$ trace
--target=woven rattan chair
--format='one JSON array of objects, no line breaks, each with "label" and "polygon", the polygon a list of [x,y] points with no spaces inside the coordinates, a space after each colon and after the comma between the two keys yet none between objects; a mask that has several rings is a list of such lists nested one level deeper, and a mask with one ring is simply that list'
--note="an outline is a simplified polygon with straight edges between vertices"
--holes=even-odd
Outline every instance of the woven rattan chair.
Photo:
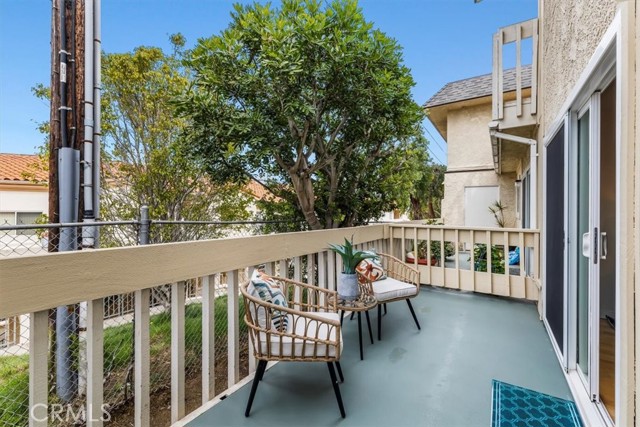
[{"label": "woven rattan chair", "polygon": [[384,305],[386,314],[386,304],[395,301],[406,300],[418,330],[422,329],[421,328],[410,300],[418,295],[420,290],[419,278],[420,274],[418,270],[404,263],[400,260],[388,254],[378,253],[379,257],[385,272],[387,278],[382,280],[372,281],[362,274],[358,273],[359,280],[365,287],[370,287],[378,302],[378,340],[381,340],[382,314],[382,309]]},{"label": "woven rattan chair", "polygon": [[[323,362],[327,363],[328,368],[341,415],[344,419],[345,412],[335,371],[337,369],[341,381],[345,381],[339,363],[342,347],[340,316],[337,312],[337,292],[277,277],[271,279],[277,283],[287,300],[288,308],[270,303],[249,294],[248,290],[249,282],[242,284],[240,288],[245,305],[245,321],[248,327],[255,357],[258,363],[245,413],[245,416],[249,416],[257,388],[264,375],[268,361]],[[286,313],[289,325],[286,331],[275,330],[272,326],[272,315],[280,315]]]}]

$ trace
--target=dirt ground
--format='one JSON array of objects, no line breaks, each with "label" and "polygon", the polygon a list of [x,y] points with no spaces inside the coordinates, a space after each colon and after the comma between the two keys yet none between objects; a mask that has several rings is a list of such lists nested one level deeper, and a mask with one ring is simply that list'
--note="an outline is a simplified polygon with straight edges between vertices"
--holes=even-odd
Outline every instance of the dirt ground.
[{"label": "dirt ground", "polygon": [[[155,427],[162,427],[171,425],[171,393],[170,386],[152,393],[150,397],[151,417],[151,425]],[[201,373],[198,369],[198,372],[193,372],[185,378],[185,411],[187,414],[201,406]],[[134,404],[133,399],[131,399],[121,406],[111,411],[111,420],[105,423],[105,427],[134,427]],[[227,389],[227,364],[226,363],[219,363],[216,367],[216,395]],[[248,374],[248,357],[246,352],[242,352],[240,363],[240,378],[245,378]]]}]

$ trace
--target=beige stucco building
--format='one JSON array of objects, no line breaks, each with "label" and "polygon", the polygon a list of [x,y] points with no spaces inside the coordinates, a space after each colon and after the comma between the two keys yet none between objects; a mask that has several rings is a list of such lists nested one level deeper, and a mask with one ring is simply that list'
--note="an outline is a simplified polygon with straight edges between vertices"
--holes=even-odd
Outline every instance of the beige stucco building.
[{"label": "beige stucco building", "polygon": [[[450,83],[424,105],[432,122],[448,143],[448,165],[443,206],[445,224],[467,225],[469,204],[464,197],[470,187],[497,186],[501,203],[507,205],[506,226],[540,229],[541,242],[542,319],[586,426],[638,426],[639,371],[636,358],[640,351],[640,187],[640,133],[637,128],[640,79],[637,62],[640,51],[640,19],[636,18],[640,0],[539,0],[539,18],[501,28],[493,35],[493,74]],[[503,45],[516,44],[516,69],[503,70]],[[532,40],[531,66],[523,66],[522,40]]]},{"label": "beige stucco building", "polygon": [[[496,202],[500,202],[503,210],[499,217],[507,228],[526,226],[526,219],[522,215],[522,198],[518,195],[527,164],[523,164],[521,150],[507,155],[500,171],[494,164],[491,139],[486,127],[492,120],[492,74],[475,77],[449,83],[436,93],[425,105],[427,116],[447,143],[447,167],[444,184],[444,198],[442,202],[442,217],[444,224],[456,226],[495,227],[499,225],[494,214],[488,209]],[[510,100],[515,97],[516,69],[505,71],[505,99]],[[524,67],[522,79],[524,92],[528,95],[531,79],[531,67]]]}]

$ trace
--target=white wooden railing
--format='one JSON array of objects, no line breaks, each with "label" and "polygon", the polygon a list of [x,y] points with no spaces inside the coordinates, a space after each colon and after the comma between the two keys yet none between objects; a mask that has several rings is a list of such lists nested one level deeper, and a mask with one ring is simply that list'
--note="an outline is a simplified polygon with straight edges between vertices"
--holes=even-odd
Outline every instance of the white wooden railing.
[{"label": "white wooden railing", "polygon": [[[268,273],[290,276],[290,270],[293,279],[335,289],[337,274],[341,269],[341,259],[327,249],[328,243],[338,243],[351,236],[359,249],[373,248],[404,258],[407,251],[425,241],[430,259],[431,242],[438,244],[443,254],[449,241],[454,249],[454,256],[440,259],[440,265],[422,265],[418,258],[413,263],[420,269],[422,283],[450,288],[538,300],[539,236],[538,230],[485,229],[408,224],[379,225],[342,229],[236,238],[51,254],[5,259],[0,259],[0,318],[28,315],[29,387],[30,426],[46,426],[50,418],[50,389],[48,369],[50,341],[48,312],[53,307],[86,303],[86,392],[76,400],[86,409],[87,426],[103,426],[104,380],[104,347],[105,329],[111,320],[104,320],[104,297],[134,292],[134,343],[133,382],[134,422],[136,426],[157,425],[152,418],[151,397],[151,353],[150,320],[152,313],[151,288],[171,283],[170,325],[171,329],[170,372],[171,413],[168,422],[178,423],[186,417],[185,390],[185,332],[186,282],[196,279],[199,289],[198,302],[202,304],[201,327],[201,409],[229,393],[243,381],[240,377],[240,301],[237,287],[257,264],[265,264]],[[464,268],[463,252],[469,248],[469,266],[476,266],[472,248],[482,244],[516,246],[522,248],[518,274],[492,273],[491,258],[487,263],[487,272]],[[215,287],[223,274],[227,285],[227,343],[216,343]],[[222,393],[216,393],[216,347],[227,346],[227,382]],[[249,373],[254,371],[256,365],[250,347],[248,353]]]},{"label": "white wooden railing", "polygon": [[527,114],[536,115],[537,111],[537,68],[538,46],[538,18],[526,21],[501,28],[493,35],[493,77],[492,116],[493,121],[501,120],[505,117],[504,110],[504,83],[503,46],[515,42],[516,64],[515,70],[516,76],[516,97],[515,101],[517,117],[521,117],[525,111],[524,107],[522,65],[522,40],[532,38],[531,87],[531,96]]},{"label": "white wooden railing", "polygon": [[[403,225],[391,225],[389,234],[391,239],[390,245],[392,253],[399,258],[407,261],[406,254],[422,245],[426,248],[427,255],[422,262],[418,256],[413,257],[413,263],[421,271],[421,283],[436,286],[538,301],[540,292],[539,270],[540,251],[539,230],[521,229],[456,227],[407,224]],[[502,256],[501,268],[492,265],[492,256],[481,259],[487,264],[482,270],[478,268],[481,260],[477,259],[474,249],[483,244]],[[510,266],[509,247],[520,249],[519,263]],[[438,248],[441,257],[431,266],[432,251]],[[448,257],[444,257],[447,245],[454,252]]]},{"label": "white wooden railing", "polygon": [[[133,368],[134,422],[136,426],[156,425],[159,420],[152,421],[150,392],[151,352],[150,348],[151,288],[171,283],[170,325],[171,329],[171,416],[163,424],[178,422],[186,416],[185,397],[185,308],[186,282],[195,278],[201,285],[202,323],[202,405],[216,399],[215,370],[215,302],[214,285],[217,275],[225,274],[227,285],[227,389],[217,396],[223,395],[240,382],[240,302],[238,290],[241,276],[245,277],[256,265],[265,264],[268,272],[287,275],[292,265],[293,280],[304,280],[332,289],[336,288],[336,274],[341,268],[341,259],[327,249],[328,243],[336,243],[352,236],[357,248],[374,247],[380,250],[388,250],[387,225],[374,225],[357,228],[284,234],[61,253],[5,259],[0,259],[0,318],[29,315],[29,388],[30,426],[44,426],[49,424],[51,417],[48,365],[50,355],[49,328],[49,310],[56,307],[84,303],[86,307],[86,394],[78,398],[86,411],[86,425],[101,426],[105,419],[103,409],[105,320],[103,298],[134,292],[134,364]],[[254,371],[256,365],[249,348],[249,373]]]}]

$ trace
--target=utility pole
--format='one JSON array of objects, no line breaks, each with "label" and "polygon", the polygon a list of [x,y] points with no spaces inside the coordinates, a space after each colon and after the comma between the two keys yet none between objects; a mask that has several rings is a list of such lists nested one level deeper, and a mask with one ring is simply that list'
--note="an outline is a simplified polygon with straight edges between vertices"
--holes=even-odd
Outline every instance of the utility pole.
[{"label": "utility pole", "polygon": [[[79,222],[82,211],[79,204],[80,178],[80,147],[83,140],[82,113],[78,107],[84,101],[84,0],[53,0],[52,55],[52,86],[50,160],[50,219],[56,222],[65,223]],[[70,401],[78,394],[78,373],[74,362],[77,356],[72,350],[73,337],[78,334],[78,307],[74,305],[57,307],[56,312],[56,393],[65,403]],[[52,236],[50,250],[63,252],[76,250],[78,246],[78,234],[75,227],[61,227],[57,236]]]}]

